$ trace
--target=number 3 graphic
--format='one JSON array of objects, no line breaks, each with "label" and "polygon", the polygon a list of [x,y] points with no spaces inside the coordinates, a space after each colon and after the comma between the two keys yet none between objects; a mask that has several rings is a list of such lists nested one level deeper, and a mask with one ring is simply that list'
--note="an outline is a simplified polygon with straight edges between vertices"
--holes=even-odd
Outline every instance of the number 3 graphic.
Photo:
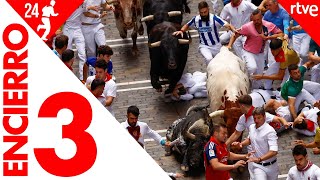
[{"label": "number 3 graphic", "polygon": [[70,159],[65,160],[58,157],[55,152],[55,148],[35,148],[34,150],[35,156],[38,162],[44,170],[51,174],[58,176],[67,177],[80,175],[90,169],[93,165],[96,159],[97,151],[97,147],[95,142],[92,136],[88,133],[85,130],[89,127],[92,120],[92,109],[90,104],[87,99],[80,95],[72,92],[62,92],[53,95],[46,99],[40,108],[38,116],[40,118],[52,118],[57,117],[58,112],[63,109],[68,109],[72,111],[73,115],[73,119],[71,123],[67,125],[62,125],[62,138],[66,138],[71,139],[75,143],[77,147],[77,151],[75,155]]}]

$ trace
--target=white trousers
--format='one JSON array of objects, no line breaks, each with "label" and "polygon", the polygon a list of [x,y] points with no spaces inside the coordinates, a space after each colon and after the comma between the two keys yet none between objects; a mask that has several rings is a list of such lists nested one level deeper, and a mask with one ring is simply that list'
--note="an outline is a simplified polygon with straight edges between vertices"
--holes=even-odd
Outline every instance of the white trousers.
[{"label": "white trousers", "polygon": [[253,178],[250,177],[250,179],[259,180],[276,180],[278,179],[279,169],[278,164],[276,161],[274,164],[267,166],[263,166],[259,164],[255,163],[252,163]]},{"label": "white trousers", "polygon": [[[315,82],[309,81],[304,81],[303,86],[303,88],[307,91],[314,97],[316,101],[319,100],[320,100],[320,84]],[[313,106],[313,103],[312,104]]]},{"label": "white trousers", "polygon": [[[278,73],[280,69],[280,63],[278,62],[273,62],[269,67],[265,73],[265,75],[267,75],[278,74]],[[264,85],[265,89],[271,89],[272,87],[273,80],[269,80],[265,79],[264,81]],[[284,76],[282,80],[281,86],[281,88],[283,84],[288,80],[289,76],[288,68],[287,70],[286,68]]]},{"label": "white trousers", "polygon": [[293,48],[299,55],[301,60],[300,61],[300,65],[302,65],[306,62],[308,61],[309,44],[311,39],[309,35],[306,33],[299,33],[301,34],[297,34],[293,35],[292,39],[293,43]]},{"label": "white trousers", "polygon": [[72,49],[72,43],[74,43],[76,47],[78,56],[79,58],[79,79],[82,80],[83,80],[83,68],[85,61],[86,63],[85,45],[85,40],[82,31],[80,27],[75,29],[71,28],[66,28],[66,26],[64,26],[63,30],[63,34],[69,37],[68,45],[68,49]]},{"label": "white trousers", "polygon": [[300,93],[295,97],[295,109],[297,113],[299,111],[299,107],[302,102],[305,101],[310,104],[313,105],[316,101],[316,100],[312,94],[310,93],[304,88],[305,89],[302,89]]},{"label": "white trousers", "polygon": [[311,68],[311,81],[315,82],[320,83],[320,64],[318,64],[314,66]]},{"label": "white trousers", "polygon": [[[239,37],[235,40],[235,41],[232,46],[234,50],[236,55],[241,58],[243,54],[243,46],[246,39],[246,36],[241,36]],[[223,33],[220,37],[220,42],[223,44],[227,44],[230,40],[231,36],[233,35],[232,31],[230,31]]]},{"label": "white trousers", "polygon": [[[246,66],[249,74],[249,76],[251,76],[255,74],[262,74],[264,69],[264,54],[263,52],[258,54],[254,54],[243,49],[243,54],[242,59],[246,62]],[[262,80],[254,80],[251,78],[250,77],[252,84],[252,89],[256,89],[259,88],[262,84]]]},{"label": "white trousers", "polygon": [[204,58],[206,65],[208,65],[213,58],[219,53],[222,46],[219,42],[218,44],[217,44],[213,46],[208,46],[201,44],[199,46],[199,51],[202,55]]},{"label": "white trousers", "polygon": [[85,43],[87,52],[87,57],[95,57],[96,55],[96,45],[98,46],[105,45],[106,43],[106,39],[104,31],[104,25],[100,23],[100,24],[87,25],[83,25],[82,27],[82,31],[85,39]]}]

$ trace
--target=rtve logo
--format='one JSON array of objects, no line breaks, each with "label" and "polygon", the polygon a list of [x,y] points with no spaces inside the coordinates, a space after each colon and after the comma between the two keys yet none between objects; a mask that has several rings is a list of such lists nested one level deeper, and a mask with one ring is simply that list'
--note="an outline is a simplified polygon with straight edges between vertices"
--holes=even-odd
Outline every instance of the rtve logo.
[{"label": "rtve logo", "polygon": [[295,14],[293,13],[302,14],[308,14],[308,12],[311,16],[316,17],[318,16],[318,6],[316,5],[303,5],[298,2],[296,2],[296,4],[291,5],[290,8],[290,14]]}]

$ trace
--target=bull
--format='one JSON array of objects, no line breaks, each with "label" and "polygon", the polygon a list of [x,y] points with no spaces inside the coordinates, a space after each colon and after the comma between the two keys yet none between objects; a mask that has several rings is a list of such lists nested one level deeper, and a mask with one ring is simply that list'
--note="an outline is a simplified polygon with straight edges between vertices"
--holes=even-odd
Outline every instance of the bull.
[{"label": "bull", "polygon": [[133,44],[132,51],[133,56],[138,54],[138,50],[136,42],[137,38],[137,34],[139,33],[139,35],[143,35],[144,31],[143,25],[142,24],[140,20],[141,20],[142,16],[142,11],[144,0],[110,0],[106,2],[109,4],[113,4],[115,9],[114,11],[114,15],[116,22],[116,26],[119,32],[121,38],[123,38],[123,39],[127,37],[127,31],[131,29],[133,29],[131,36]]},{"label": "bull", "polygon": [[183,39],[178,39],[178,37],[172,35],[172,33],[180,29],[181,25],[169,22],[162,22],[162,23],[155,25],[150,32],[149,43],[149,49],[151,64],[150,73],[152,86],[159,92],[162,92],[162,87],[159,81],[159,77],[166,78],[169,82],[169,86],[165,93],[166,94],[170,94],[174,89],[177,83],[180,79],[182,75],[187,61],[190,40],[185,32]]},{"label": "bull", "polygon": [[207,86],[208,96],[210,100],[210,107],[213,112],[219,110],[224,110],[224,117],[227,125],[229,137],[234,131],[239,118],[242,114],[238,101],[238,97],[245,94],[248,94],[250,84],[245,62],[231,52],[226,47],[222,47],[219,53],[212,59],[208,65],[207,70],[208,77],[207,82]]},{"label": "bull", "polygon": [[167,21],[179,24],[183,23],[182,22],[182,13],[185,12],[190,13],[190,8],[189,8],[186,0],[146,0],[143,7],[143,14],[144,18],[141,19],[141,21],[146,23],[147,28],[147,32],[149,35],[150,30],[157,24]]},{"label": "bull", "polygon": [[212,133],[213,123],[219,121],[223,121],[221,117],[220,117],[223,113],[223,111],[217,111],[213,113],[209,114],[207,110],[207,107],[203,106],[198,107],[193,106],[188,109],[185,117],[174,121],[172,125],[168,129],[166,135],[167,140],[171,142],[170,145],[171,149],[167,152],[173,151],[178,153],[182,158],[181,169],[185,172],[198,169],[203,167],[203,150],[205,145],[208,141]]}]

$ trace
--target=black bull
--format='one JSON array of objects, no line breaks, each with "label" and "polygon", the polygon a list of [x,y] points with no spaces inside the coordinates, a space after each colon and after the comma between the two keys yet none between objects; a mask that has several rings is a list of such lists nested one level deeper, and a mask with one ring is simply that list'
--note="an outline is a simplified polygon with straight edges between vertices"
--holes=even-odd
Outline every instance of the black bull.
[{"label": "black bull", "polygon": [[163,91],[161,85],[159,81],[159,77],[166,78],[169,80],[169,87],[164,94],[172,93],[177,83],[180,79],[183,73],[187,60],[189,46],[186,32],[184,35],[184,40],[178,38],[182,37],[176,37],[171,34],[176,31],[181,29],[181,25],[168,22],[163,22],[153,27],[150,33],[149,40],[149,48],[151,63],[151,67],[150,71],[151,81],[152,86],[159,91]]},{"label": "black bull", "polygon": [[155,25],[165,21],[173,22],[174,23],[181,24],[182,22],[182,15],[179,15],[170,17],[167,12],[174,11],[178,11],[183,12],[190,13],[190,10],[188,6],[187,0],[146,0],[143,7],[143,16],[145,17],[150,15],[154,15],[154,17],[152,21],[147,21],[145,22],[147,27],[147,33],[149,34],[150,31]]},{"label": "black bull", "polygon": [[219,115],[219,113],[215,114],[208,114],[207,107],[198,107],[194,106],[189,108],[187,114],[186,112],[186,117],[177,120],[168,128],[166,136],[167,140],[171,142],[171,150],[177,153],[182,156],[181,168],[183,171],[196,172],[199,168],[203,168],[204,163],[203,154],[204,147],[207,142],[212,134],[213,128],[214,123],[221,122],[224,120]]}]

